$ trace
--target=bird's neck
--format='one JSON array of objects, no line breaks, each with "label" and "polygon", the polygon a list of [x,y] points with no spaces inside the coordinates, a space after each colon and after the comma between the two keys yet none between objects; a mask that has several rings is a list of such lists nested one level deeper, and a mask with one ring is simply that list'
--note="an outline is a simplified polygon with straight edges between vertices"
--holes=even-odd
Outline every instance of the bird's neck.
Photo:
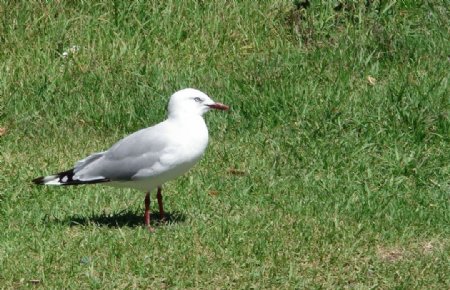
[{"label": "bird's neck", "polygon": [[174,113],[170,114],[168,119],[173,121],[176,122],[186,123],[187,122],[204,122],[203,116],[196,114],[190,114],[181,112],[179,113]]},{"label": "bird's neck", "polygon": [[186,140],[195,140],[194,144],[199,144],[204,143],[204,147],[206,147],[208,140],[208,129],[204,120],[201,115],[196,115],[182,116],[178,115],[178,116],[169,118],[168,121],[174,125],[177,129],[178,135],[181,139]]}]

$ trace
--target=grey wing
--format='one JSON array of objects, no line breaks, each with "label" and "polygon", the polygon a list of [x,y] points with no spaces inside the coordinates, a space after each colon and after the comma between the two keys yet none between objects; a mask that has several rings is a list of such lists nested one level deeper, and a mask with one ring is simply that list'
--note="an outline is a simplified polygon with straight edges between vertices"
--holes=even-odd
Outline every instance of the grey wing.
[{"label": "grey wing", "polygon": [[87,167],[91,164],[95,163],[99,158],[100,159],[104,156],[105,152],[100,152],[92,154],[84,159],[81,160],[76,163],[73,170],[75,178],[84,181],[102,179],[106,178],[105,176],[97,175],[85,175],[82,179],[78,173],[79,172],[81,172]]},{"label": "grey wing", "polygon": [[77,163],[75,167],[75,177],[81,180],[88,180],[96,178],[106,178],[112,181],[121,181],[132,180],[135,175],[140,171],[145,169],[150,172],[152,167],[158,164],[165,151],[168,141],[165,132],[164,123],[161,123],[156,126],[140,130],[126,137],[115,144],[107,151],[93,154]]}]

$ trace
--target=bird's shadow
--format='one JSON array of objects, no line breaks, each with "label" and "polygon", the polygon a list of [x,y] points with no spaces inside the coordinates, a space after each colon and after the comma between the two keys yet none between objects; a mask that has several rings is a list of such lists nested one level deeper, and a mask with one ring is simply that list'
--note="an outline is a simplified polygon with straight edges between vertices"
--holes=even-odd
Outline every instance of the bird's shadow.
[{"label": "bird's shadow", "polygon": [[[144,226],[144,218],[142,214],[138,215],[137,213],[130,211],[124,211],[116,213],[110,214],[104,213],[100,214],[96,214],[89,216],[78,216],[80,215],[71,216],[61,222],[74,226],[95,225],[104,226],[112,228],[131,227],[135,227]],[[180,223],[185,221],[186,217],[184,214],[177,212],[166,212],[164,220],[161,220],[158,213],[151,214],[151,225],[158,227],[167,224]]]}]

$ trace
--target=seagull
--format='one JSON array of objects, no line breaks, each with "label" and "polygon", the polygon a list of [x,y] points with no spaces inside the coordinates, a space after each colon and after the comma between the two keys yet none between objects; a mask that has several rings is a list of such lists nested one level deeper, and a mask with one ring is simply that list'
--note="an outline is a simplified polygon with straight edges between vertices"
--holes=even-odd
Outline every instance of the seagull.
[{"label": "seagull", "polygon": [[144,217],[145,226],[151,231],[155,231],[150,225],[150,192],[156,188],[160,219],[164,220],[164,214],[162,194],[162,185],[166,182],[184,174],[200,160],[208,144],[208,129],[203,118],[204,114],[212,109],[228,111],[229,106],[213,101],[207,94],[195,89],[187,88],[176,92],[170,97],[168,108],[168,118],[164,121],[153,126],[138,131],[124,138],[113,145],[109,150],[95,153],[77,162],[71,169],[52,175],[35,178],[32,182],[39,185],[53,185],[58,186],[63,185],[102,184],[117,187],[137,189],[146,193],[144,201],[145,208]]}]

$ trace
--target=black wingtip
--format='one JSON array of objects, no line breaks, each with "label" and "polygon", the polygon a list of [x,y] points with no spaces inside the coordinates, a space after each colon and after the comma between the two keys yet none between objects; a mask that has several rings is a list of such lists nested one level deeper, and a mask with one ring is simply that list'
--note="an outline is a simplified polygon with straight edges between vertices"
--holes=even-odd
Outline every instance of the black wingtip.
[{"label": "black wingtip", "polygon": [[74,170],[72,167],[72,169],[55,174],[56,175],[43,176],[33,179],[32,182],[37,185],[44,185],[48,184],[53,185],[61,185],[63,186],[70,185],[95,184],[96,183],[109,182],[110,180],[106,178],[102,178],[91,180],[85,181],[74,179]]},{"label": "black wingtip", "polygon": [[44,177],[42,176],[37,178],[36,178],[32,180],[33,183],[37,185],[43,185],[44,183]]}]

